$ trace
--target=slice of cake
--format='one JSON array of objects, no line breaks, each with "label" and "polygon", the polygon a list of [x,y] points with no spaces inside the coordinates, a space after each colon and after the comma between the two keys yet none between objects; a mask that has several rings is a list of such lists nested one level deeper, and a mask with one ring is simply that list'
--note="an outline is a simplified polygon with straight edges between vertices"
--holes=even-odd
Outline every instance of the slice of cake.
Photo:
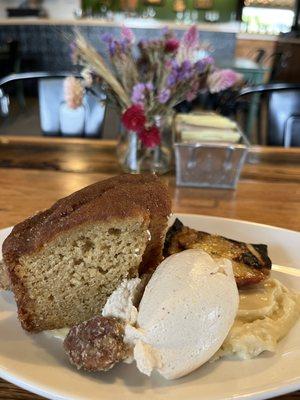
[{"label": "slice of cake", "polygon": [[24,329],[31,331],[40,331],[74,325],[100,313],[107,298],[125,277],[134,277],[148,269],[154,269],[162,259],[162,251],[167,225],[167,220],[171,210],[171,202],[166,188],[155,175],[122,175],[89,186],[55,203],[51,208],[36,215],[15,226],[3,245],[3,257],[17,304],[19,318]]}]

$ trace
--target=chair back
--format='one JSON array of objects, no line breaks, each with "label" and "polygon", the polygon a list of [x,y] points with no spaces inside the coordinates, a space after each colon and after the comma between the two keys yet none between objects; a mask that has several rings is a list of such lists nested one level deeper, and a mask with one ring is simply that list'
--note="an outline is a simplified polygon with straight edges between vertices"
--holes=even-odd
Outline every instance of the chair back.
[{"label": "chair back", "polygon": [[[79,75],[68,72],[31,72],[29,73],[21,73],[10,75],[0,79],[0,99],[1,115],[7,117],[9,110],[9,104],[8,97],[6,93],[7,85],[11,83],[17,83],[33,79],[38,80],[38,104],[36,108],[39,106],[39,116],[40,130],[45,135],[58,136],[93,137],[101,137],[105,113],[105,107],[102,100],[105,100],[105,94],[89,90],[85,92],[82,103],[75,108],[70,108],[65,100],[64,93],[64,78],[71,76],[81,77]],[[26,110],[26,104],[24,103],[23,115]],[[31,96],[34,95],[34,90],[30,90]]]},{"label": "chair back", "polygon": [[1,43],[0,48],[0,76],[2,77],[10,73],[19,71],[20,63],[19,47],[19,43],[17,41],[13,40],[8,40],[7,42],[3,43]]},{"label": "chair back", "polygon": [[[259,110],[263,109],[263,101],[266,100],[267,110],[267,144],[274,146],[282,146],[287,147],[300,146],[300,84],[275,83],[275,84],[260,85],[255,87],[244,88],[238,95],[238,99],[239,99],[249,95],[250,101],[259,101]],[[262,130],[264,125],[262,116],[260,113],[259,120],[258,129]]]},{"label": "chair back", "polygon": [[268,144],[273,145],[278,145],[286,147],[300,146],[300,89],[298,90],[274,91],[269,94],[268,103]]}]

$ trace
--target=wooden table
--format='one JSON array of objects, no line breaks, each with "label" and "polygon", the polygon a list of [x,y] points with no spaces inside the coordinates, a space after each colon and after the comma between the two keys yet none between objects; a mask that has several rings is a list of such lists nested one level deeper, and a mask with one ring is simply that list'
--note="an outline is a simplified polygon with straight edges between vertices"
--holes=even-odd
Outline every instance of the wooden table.
[{"label": "wooden table", "polygon": [[[90,141],[78,139],[0,137],[0,229],[12,225],[38,210],[50,206],[54,201],[98,180],[120,173],[115,156],[115,141]],[[236,191],[187,188],[176,187],[173,174],[162,177],[169,185],[173,198],[173,211],[180,212],[204,214],[258,222],[296,230],[300,230],[300,149],[261,148],[257,147],[251,150],[239,184]],[[42,399],[0,379],[0,400],[35,400]],[[280,397],[285,400],[300,399],[300,392]]]}]

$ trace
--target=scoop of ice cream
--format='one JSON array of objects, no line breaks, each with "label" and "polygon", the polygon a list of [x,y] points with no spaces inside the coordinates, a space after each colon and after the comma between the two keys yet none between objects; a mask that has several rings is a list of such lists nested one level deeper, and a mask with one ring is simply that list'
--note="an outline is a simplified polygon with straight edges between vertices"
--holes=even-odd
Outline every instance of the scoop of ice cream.
[{"label": "scoop of ice cream", "polygon": [[128,323],[125,329],[125,341],[134,344],[134,356],[139,370],[149,376],[154,369],[167,379],[173,379],[181,377],[195,370],[212,357],[215,352],[219,349],[233,324],[237,312],[239,299],[238,292],[232,270],[231,262],[224,259],[215,260],[202,250],[187,250],[171,256],[162,262],[155,272],[147,285],[139,306],[136,327]]}]

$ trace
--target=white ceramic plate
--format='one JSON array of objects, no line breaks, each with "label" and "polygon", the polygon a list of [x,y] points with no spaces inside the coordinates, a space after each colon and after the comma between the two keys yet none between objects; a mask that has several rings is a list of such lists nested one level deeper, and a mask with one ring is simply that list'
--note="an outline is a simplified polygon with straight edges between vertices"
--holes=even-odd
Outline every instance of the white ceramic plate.
[{"label": "white ceramic plate", "polygon": [[[16,316],[16,307],[11,295],[3,291],[0,295],[0,376],[5,379],[23,388],[51,399],[60,400],[97,400],[101,399],[110,400],[149,400],[191,400],[264,399],[300,389],[300,320],[294,327],[288,336],[280,342],[275,354],[264,354],[255,359],[247,361],[235,361],[223,360],[205,365],[191,375],[176,381],[166,381],[156,375],[149,379],[137,371],[134,365],[119,365],[109,372],[88,374],[76,371],[67,361],[62,350],[60,341],[48,337],[44,334],[27,334],[21,329]],[[259,242],[268,244],[271,257],[274,263],[300,268],[299,257],[300,233],[264,225],[228,219],[194,215],[179,215],[181,219],[186,225],[213,233],[217,233],[236,239],[254,243]],[[282,281],[290,287],[300,291],[300,278],[273,273]],[[0,231],[0,245],[9,232],[9,229]]]}]

